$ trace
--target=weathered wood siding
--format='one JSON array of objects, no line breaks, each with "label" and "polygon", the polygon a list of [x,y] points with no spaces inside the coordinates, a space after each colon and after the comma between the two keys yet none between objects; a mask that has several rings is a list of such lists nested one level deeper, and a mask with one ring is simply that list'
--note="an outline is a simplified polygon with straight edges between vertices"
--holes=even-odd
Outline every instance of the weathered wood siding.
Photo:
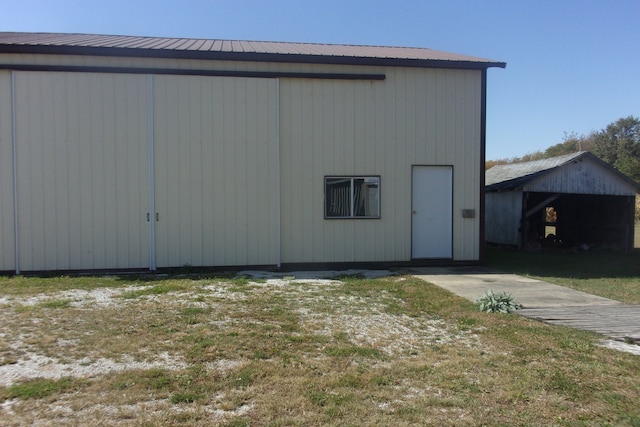
[{"label": "weathered wood siding", "polygon": [[599,163],[589,158],[583,158],[558,168],[552,172],[537,179],[524,187],[523,190],[529,192],[569,193],[576,194],[610,195],[615,196],[620,195],[631,196],[635,196],[636,192],[636,188],[622,179],[616,174]]},{"label": "weathered wood siding", "polygon": [[522,192],[518,191],[510,191],[508,192],[490,192],[485,194],[485,241],[492,243],[518,246],[520,234],[518,231],[522,214]]}]

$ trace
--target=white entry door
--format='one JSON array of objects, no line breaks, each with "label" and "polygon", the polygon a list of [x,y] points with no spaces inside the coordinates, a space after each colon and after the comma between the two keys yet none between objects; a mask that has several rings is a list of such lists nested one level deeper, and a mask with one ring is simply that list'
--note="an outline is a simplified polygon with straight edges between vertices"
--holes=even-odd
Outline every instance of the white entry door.
[{"label": "white entry door", "polygon": [[452,166],[414,166],[412,170],[412,259],[452,259],[452,198],[453,194],[452,171]]}]

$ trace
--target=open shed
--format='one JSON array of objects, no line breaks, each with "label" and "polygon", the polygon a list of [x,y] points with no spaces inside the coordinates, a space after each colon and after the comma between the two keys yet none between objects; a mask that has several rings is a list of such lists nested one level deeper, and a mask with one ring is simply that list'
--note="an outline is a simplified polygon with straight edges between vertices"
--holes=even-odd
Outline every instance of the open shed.
[{"label": "open shed", "polygon": [[487,169],[485,179],[486,190],[485,201],[486,205],[485,238],[488,243],[516,246],[520,248],[561,247],[567,248],[605,246],[630,250],[634,244],[634,220],[635,198],[640,189],[640,185],[589,152],[579,152],[572,154],[530,162],[500,165]]}]

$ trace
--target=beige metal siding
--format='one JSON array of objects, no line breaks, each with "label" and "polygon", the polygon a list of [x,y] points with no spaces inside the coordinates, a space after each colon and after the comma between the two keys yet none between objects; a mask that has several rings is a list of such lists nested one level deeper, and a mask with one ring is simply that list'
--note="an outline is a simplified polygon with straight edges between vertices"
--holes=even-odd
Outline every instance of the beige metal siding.
[{"label": "beige metal siding", "polygon": [[[208,61],[149,58],[115,58],[8,55],[19,63],[127,66],[263,71],[383,73],[386,81],[281,79],[279,95],[276,80],[185,76],[154,76],[155,191],[158,215],[156,249],[158,266],[272,264],[279,262],[406,261],[411,259],[411,165],[442,165],[453,166],[453,260],[478,260],[480,217],[462,219],[462,209],[474,209],[479,214],[479,190],[481,134],[481,71]],[[147,77],[75,73],[18,73],[21,77],[19,124],[21,139],[19,151],[20,199],[28,212],[21,211],[21,225],[28,224],[20,239],[26,269],[124,267],[149,266],[149,224],[146,219],[149,185],[147,157]],[[380,175],[381,219],[364,220],[324,220],[324,179],[326,175]],[[4,200],[9,197],[2,182],[2,234],[13,233]],[[125,171],[128,188],[122,195],[122,177],[109,175],[108,162],[116,162],[118,171]],[[106,143],[118,138],[117,131],[126,136],[127,148]],[[12,261],[11,246],[3,242],[1,259]],[[0,177],[4,177],[7,145],[3,139]],[[122,259],[112,260],[115,246],[125,251]],[[280,147],[278,143],[278,112],[280,116]],[[104,233],[117,227],[115,237]],[[0,120],[0,139],[6,134]],[[0,76],[0,91],[7,85]],[[135,243],[121,241],[124,234]],[[278,205],[278,184],[282,201]]]},{"label": "beige metal siding", "polygon": [[17,164],[20,264],[21,270],[86,269],[144,267],[149,266],[148,233],[146,217],[148,194],[148,159],[146,145],[147,90],[145,76],[44,72],[16,72]]},{"label": "beige metal siding", "polygon": [[7,71],[0,71],[0,271],[7,270],[11,271],[15,269],[15,249],[14,216],[13,165],[12,134],[11,72]]},{"label": "beige metal siding", "polygon": [[234,61],[219,61],[187,59],[164,58],[128,57],[118,57],[79,55],[78,56],[42,54],[12,54],[0,53],[0,64],[52,66],[97,67],[143,68],[147,69],[151,68],[185,70],[191,71],[196,70],[234,71],[287,72],[316,73],[376,73],[385,72],[383,67],[367,67],[348,65],[301,63]]},{"label": "beige metal siding", "polygon": [[[479,213],[479,186],[481,114],[481,73],[477,71],[464,71],[424,69],[386,69],[386,81],[339,81],[283,79],[281,87],[282,213],[282,262],[353,261],[408,261],[411,257],[411,165],[452,165],[454,173],[454,211],[453,260],[477,260],[479,255],[479,218],[462,219],[462,209],[474,209]],[[325,220],[323,208],[323,178],[327,175],[381,175],[381,219],[359,220]]]},{"label": "beige metal siding", "polygon": [[194,266],[259,265],[278,263],[278,164],[277,81],[265,79],[171,76],[154,76],[155,172],[156,209],[159,220],[156,224],[156,251],[158,267],[190,265]]}]

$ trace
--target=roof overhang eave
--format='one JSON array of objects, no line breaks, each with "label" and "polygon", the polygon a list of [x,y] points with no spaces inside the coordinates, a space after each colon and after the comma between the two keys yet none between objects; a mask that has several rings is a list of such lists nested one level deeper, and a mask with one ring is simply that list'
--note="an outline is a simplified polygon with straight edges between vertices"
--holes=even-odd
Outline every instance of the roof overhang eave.
[{"label": "roof overhang eave", "polygon": [[389,66],[431,68],[468,69],[506,68],[506,63],[497,61],[430,59],[369,57],[338,55],[289,54],[285,53],[249,52],[199,51],[141,48],[101,47],[73,46],[0,44],[0,53],[21,54],[42,54],[125,57],[187,59],[266,62],[301,63],[376,66]]}]

